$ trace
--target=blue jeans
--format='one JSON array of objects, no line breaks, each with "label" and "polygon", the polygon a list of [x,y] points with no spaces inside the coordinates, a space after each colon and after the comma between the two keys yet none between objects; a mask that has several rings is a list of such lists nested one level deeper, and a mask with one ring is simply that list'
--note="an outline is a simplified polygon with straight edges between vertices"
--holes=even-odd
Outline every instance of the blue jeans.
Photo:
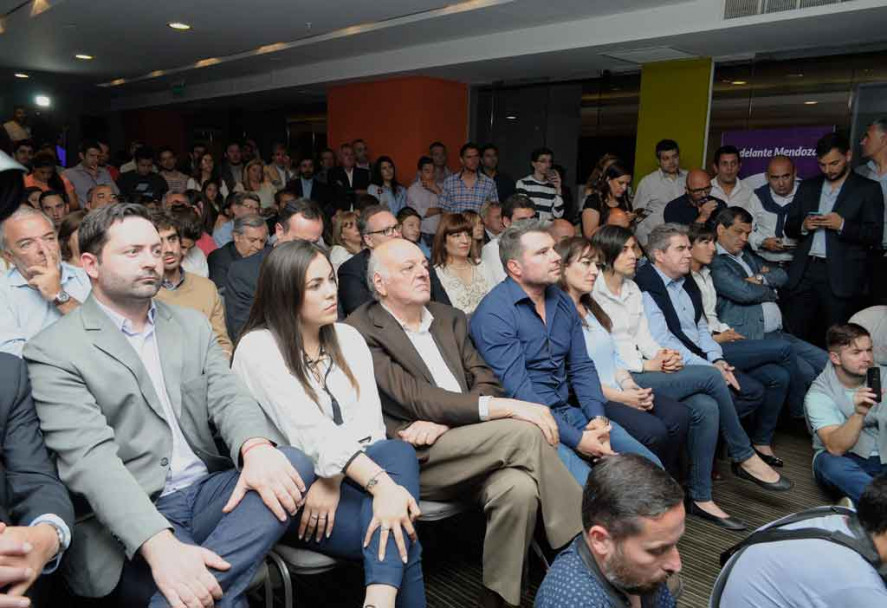
[{"label": "blue jeans", "polygon": [[685,403],[690,413],[690,423],[687,442],[690,461],[688,488],[691,499],[700,502],[711,501],[711,475],[719,428],[723,435],[732,461],[743,462],[754,454],[750,441],[741,424],[732,400],[730,391],[721,374],[714,366],[686,366],[676,373],[648,372],[632,374],[637,384]]},{"label": "blue jeans", "polygon": [[887,473],[887,465],[882,464],[878,455],[866,459],[849,452],[841,456],[836,456],[824,451],[814,457],[813,470],[817,481],[828,489],[835,490],[849,497],[854,504],[858,504],[860,496],[874,477]]},{"label": "blue jeans", "polygon": [[[426,605],[424,584],[421,563],[421,546],[419,542],[412,542],[404,531],[408,560],[406,564],[402,563],[392,532],[389,537],[384,560],[378,560],[379,541],[381,530],[376,531],[367,547],[363,548],[363,540],[373,516],[373,496],[348,479],[342,481],[339,503],[336,510],[334,528],[329,538],[323,536],[320,542],[315,542],[313,538],[300,541],[297,535],[301,516],[294,518],[285,541],[289,545],[302,547],[328,555],[353,560],[362,560],[365,574],[365,585],[379,584],[388,585],[399,589],[395,606],[406,608],[420,608]],[[402,486],[419,502],[419,464],[414,448],[408,443],[398,440],[383,440],[373,444],[366,449],[366,455],[386,471],[397,484]]]},{"label": "blue jeans", "polygon": [[[222,509],[229,499],[239,478],[240,472],[234,469],[207,475],[186,488],[159,498],[154,505],[169,522],[177,539],[186,544],[199,545],[216,553],[232,566],[228,571],[212,571],[224,593],[223,600],[216,602],[216,606],[246,608],[247,602],[244,594],[265,556],[287,530],[290,522],[280,522],[265,505],[258,493],[250,491],[231,513],[223,514]],[[157,589],[147,562],[139,555],[125,564],[119,583],[111,596],[114,605],[166,607],[170,604]],[[315,479],[313,463],[300,451],[291,447],[280,447],[280,451],[286,455],[308,488]]]},{"label": "blue jeans", "polygon": [[722,344],[724,358],[741,372],[737,379],[744,391],[749,376],[764,387],[764,397],[756,411],[752,441],[756,445],[771,445],[781,410],[786,400],[792,373],[796,366],[794,353],[791,345],[785,340],[743,340]]},{"label": "blue jeans", "polygon": [[783,331],[776,331],[765,335],[765,339],[780,339],[790,343],[794,356],[794,367],[792,371],[788,397],[789,412],[792,418],[804,418],[804,399],[809,388],[815,378],[821,374],[828,361],[828,353],[824,350]]},{"label": "blue jeans", "polygon": [[[610,444],[615,453],[636,453],[646,458],[662,468],[662,463],[651,451],[633,437],[616,422],[611,420]],[[561,442],[558,445],[558,454],[561,460],[583,489],[592,465],[586,458]],[[552,412],[564,418],[569,424],[578,429],[584,429],[589,421],[583,412],[577,407],[565,406],[556,409]]]}]

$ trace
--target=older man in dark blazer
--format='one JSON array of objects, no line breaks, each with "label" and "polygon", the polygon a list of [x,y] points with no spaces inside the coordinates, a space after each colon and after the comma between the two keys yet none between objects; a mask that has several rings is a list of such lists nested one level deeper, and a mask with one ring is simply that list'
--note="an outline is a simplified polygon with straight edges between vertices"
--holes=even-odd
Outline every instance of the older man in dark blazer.
[{"label": "older man in dark blazer", "polygon": [[[25,364],[20,358],[0,353],[0,449],[2,453],[2,466],[0,470],[0,520],[3,526],[0,532],[0,558],[4,567],[0,569],[0,585],[6,589],[0,596],[0,605],[14,605],[9,603],[11,597],[23,595],[35,582],[40,574],[54,571],[71,540],[71,531],[74,525],[74,512],[67,490],[61,482],[44,444],[32,398]],[[26,552],[21,548],[24,542],[31,543],[32,549]]]},{"label": "older man in dark blazer", "polygon": [[875,248],[882,242],[884,223],[884,198],[878,183],[850,171],[851,153],[849,143],[842,135],[833,133],[825,136],[817,143],[816,152],[822,175],[805,180],[799,185],[784,228],[785,235],[800,240],[788,272],[787,288],[791,291],[788,308],[792,313],[789,319],[792,333],[809,342],[820,345],[824,344],[826,328],[846,321],[863,306],[862,298],[869,290],[868,279]]},{"label": "older man in dark blazer", "polygon": [[469,337],[465,314],[447,305],[430,302],[430,282],[426,258],[414,243],[394,238],[374,248],[368,267],[376,299],[360,307],[346,320],[363,334],[373,354],[373,361],[389,435],[409,442],[416,447],[421,466],[420,485],[422,499],[449,501],[477,497],[488,518],[484,552],[484,590],[481,605],[519,605],[523,563],[536,523],[539,509],[551,547],[561,547],[581,530],[579,509],[581,489],[561,463],[556,453],[557,425],[546,407],[503,397],[500,382],[475,349]]}]

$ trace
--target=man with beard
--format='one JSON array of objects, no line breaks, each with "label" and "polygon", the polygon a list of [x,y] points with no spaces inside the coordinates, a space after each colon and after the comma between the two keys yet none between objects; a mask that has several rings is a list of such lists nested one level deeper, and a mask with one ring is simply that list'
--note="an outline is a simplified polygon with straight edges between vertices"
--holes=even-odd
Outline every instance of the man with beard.
[{"label": "man with beard", "polygon": [[788,309],[793,311],[791,322],[792,333],[808,342],[819,345],[824,343],[826,328],[832,325],[844,323],[862,307],[862,297],[868,293],[869,264],[872,250],[882,243],[884,223],[884,197],[878,183],[850,171],[852,154],[848,140],[840,134],[830,132],[818,141],[816,151],[821,176],[803,181],[799,187],[785,225],[785,235],[799,240],[793,261],[788,270],[787,288],[790,292]]},{"label": "man with beard", "polygon": [[676,545],[684,532],[683,490],[666,472],[640,456],[631,454],[604,457],[593,469],[584,490],[582,512],[584,533],[580,535],[556,559],[539,589],[535,601],[535,608],[617,608],[639,606],[658,608],[671,608],[677,604],[665,583],[668,577],[680,571],[682,562]]}]

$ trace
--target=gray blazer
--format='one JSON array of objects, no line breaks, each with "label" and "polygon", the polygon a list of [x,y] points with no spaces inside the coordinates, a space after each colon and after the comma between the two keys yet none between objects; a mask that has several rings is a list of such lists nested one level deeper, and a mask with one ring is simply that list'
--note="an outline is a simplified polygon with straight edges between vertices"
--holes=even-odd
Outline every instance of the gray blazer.
[{"label": "gray blazer", "polygon": [[[75,498],[76,522],[64,570],[70,587],[78,596],[99,597],[109,594],[118,582],[125,559],[132,559],[145,540],[171,526],[153,505],[164,486],[172,453],[172,435],[147,371],[121,332],[91,296],[83,305],[30,340],[22,353],[28,364],[37,411],[48,448],[58,456],[59,475]],[[211,472],[229,469],[237,463],[241,446],[250,437],[264,437],[278,443],[285,443],[248,391],[230,371],[227,358],[217,343],[208,320],[199,312],[158,302],[155,328],[166,388],[186,441]]]}]

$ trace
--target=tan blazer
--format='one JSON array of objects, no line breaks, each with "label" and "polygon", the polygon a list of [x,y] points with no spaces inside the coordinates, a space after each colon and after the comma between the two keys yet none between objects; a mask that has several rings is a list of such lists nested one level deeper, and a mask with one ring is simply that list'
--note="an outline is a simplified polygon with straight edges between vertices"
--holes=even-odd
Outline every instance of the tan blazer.
[{"label": "tan blazer", "polygon": [[482,395],[502,396],[503,390],[497,378],[478,353],[469,336],[466,316],[460,311],[444,304],[430,302],[426,305],[434,318],[430,331],[452,373],[464,392],[456,393],[437,387],[430,372],[398,322],[375,300],[358,307],[346,320],[362,334],[371,350],[389,437],[397,437],[396,432],[415,420],[425,420],[456,427],[480,422],[477,398]]},{"label": "tan blazer", "polygon": [[[63,563],[66,578],[75,595],[101,598],[111,592],[118,582],[125,559],[132,559],[145,540],[171,526],[153,505],[164,486],[172,453],[172,434],[147,371],[121,331],[92,298],[26,343],[23,355],[28,364],[36,407],[47,446],[56,454],[60,477],[75,498],[76,520],[71,547]],[[238,462],[240,447],[250,437],[265,437],[281,444],[285,442],[238,379],[232,373],[207,319],[197,311],[156,302],[155,330],[166,389],[186,441],[211,472],[230,469]],[[226,446],[224,453],[216,442],[217,436]]]}]

